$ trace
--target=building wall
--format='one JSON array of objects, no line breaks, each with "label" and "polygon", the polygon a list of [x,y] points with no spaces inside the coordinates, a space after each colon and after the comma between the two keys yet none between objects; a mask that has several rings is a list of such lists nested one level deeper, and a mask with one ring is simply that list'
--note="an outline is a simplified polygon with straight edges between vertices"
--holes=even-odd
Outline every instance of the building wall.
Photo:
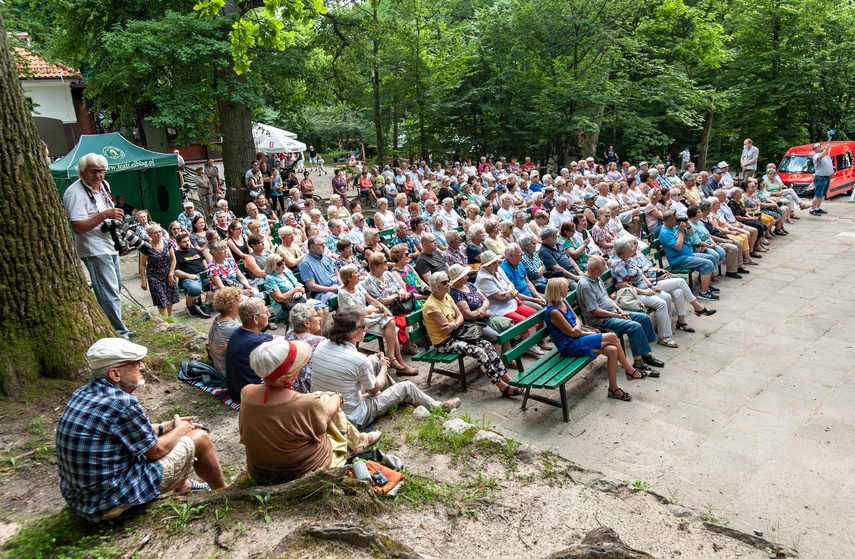
[{"label": "building wall", "polygon": [[58,120],[65,124],[75,124],[77,120],[70,87],[72,80],[51,79],[23,80],[20,80],[26,97],[32,100],[36,106],[33,115]]}]

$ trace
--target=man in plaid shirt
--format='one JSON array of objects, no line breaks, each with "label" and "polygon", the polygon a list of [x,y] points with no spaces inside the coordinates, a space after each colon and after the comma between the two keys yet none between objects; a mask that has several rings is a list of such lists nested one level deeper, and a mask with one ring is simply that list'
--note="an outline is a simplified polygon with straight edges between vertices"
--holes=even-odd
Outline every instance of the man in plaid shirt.
[{"label": "man in plaid shirt", "polygon": [[[92,522],[114,518],[131,507],[151,501],[161,493],[171,491],[205,490],[226,487],[218,458],[207,433],[192,418],[175,415],[172,421],[154,425],[149,422],[138,400],[132,393],[145,384],[142,374],[145,368],[141,361],[147,353],[147,348],[120,338],[103,338],[91,346],[86,357],[92,371],[92,380],[73,394],[59,421],[56,442],[57,459],[62,495],[74,512]],[[191,466],[207,484],[188,480]]]}]

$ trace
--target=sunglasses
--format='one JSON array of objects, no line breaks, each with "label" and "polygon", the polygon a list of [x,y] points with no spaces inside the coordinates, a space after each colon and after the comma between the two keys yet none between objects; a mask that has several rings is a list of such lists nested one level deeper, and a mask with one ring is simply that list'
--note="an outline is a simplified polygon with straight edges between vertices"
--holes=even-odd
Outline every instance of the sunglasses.
[{"label": "sunglasses", "polygon": [[439,282],[443,285],[448,285],[450,284],[450,280],[446,280]]}]

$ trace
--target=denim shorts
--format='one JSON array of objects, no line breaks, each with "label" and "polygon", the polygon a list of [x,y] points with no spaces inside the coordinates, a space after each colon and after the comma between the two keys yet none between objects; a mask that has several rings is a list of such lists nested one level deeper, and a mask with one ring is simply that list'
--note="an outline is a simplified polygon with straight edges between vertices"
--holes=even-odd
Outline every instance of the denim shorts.
[{"label": "denim shorts", "polygon": [[815,190],[814,193],[814,197],[818,197],[821,198],[826,196],[830,183],[831,176],[815,176],[813,182]]}]

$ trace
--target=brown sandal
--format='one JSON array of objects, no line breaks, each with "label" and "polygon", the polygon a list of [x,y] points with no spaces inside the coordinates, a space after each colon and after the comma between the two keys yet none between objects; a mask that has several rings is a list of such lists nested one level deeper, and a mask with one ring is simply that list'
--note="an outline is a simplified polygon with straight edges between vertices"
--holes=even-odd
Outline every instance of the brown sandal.
[{"label": "brown sandal", "polygon": [[358,437],[357,446],[351,453],[353,455],[362,453],[381,439],[382,435],[382,431],[373,431],[370,433],[360,433]]},{"label": "brown sandal", "polygon": [[419,370],[401,363],[396,360],[390,360],[389,362],[392,367],[396,370],[396,374],[403,376],[415,376],[419,374]]}]

